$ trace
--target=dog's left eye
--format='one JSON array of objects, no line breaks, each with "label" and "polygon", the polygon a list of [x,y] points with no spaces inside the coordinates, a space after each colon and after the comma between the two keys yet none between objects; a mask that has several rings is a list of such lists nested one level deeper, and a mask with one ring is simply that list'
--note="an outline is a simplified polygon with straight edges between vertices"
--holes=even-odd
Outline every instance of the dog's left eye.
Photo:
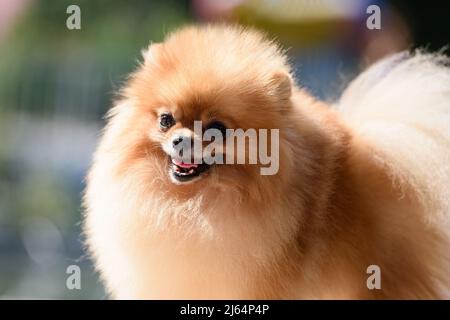
[{"label": "dog's left eye", "polygon": [[222,122],[218,121],[214,121],[210,123],[209,123],[206,129],[215,129],[219,130],[222,134],[224,137],[226,134],[226,127]]},{"label": "dog's left eye", "polygon": [[168,113],[163,113],[160,117],[160,127],[163,129],[168,129],[174,125],[175,124],[175,120],[172,114]]}]

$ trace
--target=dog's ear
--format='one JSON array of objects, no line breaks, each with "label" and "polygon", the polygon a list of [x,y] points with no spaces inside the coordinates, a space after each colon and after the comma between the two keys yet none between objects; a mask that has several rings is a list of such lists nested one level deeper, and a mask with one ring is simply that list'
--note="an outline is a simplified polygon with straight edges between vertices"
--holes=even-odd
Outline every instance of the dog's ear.
[{"label": "dog's ear", "polygon": [[150,64],[155,63],[156,59],[157,59],[158,55],[162,48],[162,44],[158,43],[151,43],[147,48],[142,50],[141,53],[144,60],[144,64]]},{"label": "dog's ear", "polygon": [[281,72],[277,72],[273,75],[272,76],[270,80],[269,85],[271,91],[278,99],[283,100],[289,100],[292,94],[292,79],[290,75],[288,73],[279,71]]}]

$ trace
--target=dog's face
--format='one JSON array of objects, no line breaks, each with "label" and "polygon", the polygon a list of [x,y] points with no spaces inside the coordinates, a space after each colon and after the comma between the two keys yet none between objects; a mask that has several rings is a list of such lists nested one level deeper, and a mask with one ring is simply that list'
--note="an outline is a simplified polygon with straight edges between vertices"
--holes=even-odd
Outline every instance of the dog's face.
[{"label": "dog's face", "polygon": [[[164,174],[173,184],[182,185],[212,180],[216,183],[240,183],[260,175],[259,164],[237,164],[237,151],[230,158],[235,164],[229,164],[226,160],[228,155],[236,150],[237,144],[231,146],[227,143],[230,129],[255,130],[284,128],[290,111],[291,79],[283,57],[278,54],[277,48],[265,42],[259,34],[253,34],[254,38],[244,39],[241,47],[227,47],[227,39],[212,38],[208,31],[201,34],[194,30],[187,29],[180,33],[175,34],[164,43],[151,45],[144,53],[145,62],[134,75],[124,92],[133,105],[134,120],[137,124],[145,121],[145,125],[129,129],[134,130],[139,127],[152,147],[148,150],[156,160],[159,174]],[[240,38],[236,31],[223,34]],[[213,161],[221,156],[222,161]],[[249,155],[247,144],[245,155]],[[216,139],[217,135],[221,135],[222,139]]]},{"label": "dog's face", "polygon": [[208,108],[206,102],[198,108],[189,108],[186,110],[178,105],[171,107],[166,107],[158,108],[154,116],[154,122],[150,134],[150,139],[159,142],[162,150],[167,156],[168,167],[167,170],[169,177],[174,184],[185,184],[207,177],[212,167],[223,163],[218,163],[214,161],[208,161],[207,157],[203,150],[206,146],[206,142],[203,138],[203,132],[211,132],[212,129],[223,138],[217,140],[211,139],[211,145],[214,145],[214,156],[219,154],[225,158],[226,151],[225,136],[228,128],[232,128],[236,126],[235,122],[224,114],[220,115],[213,111],[214,107]]}]

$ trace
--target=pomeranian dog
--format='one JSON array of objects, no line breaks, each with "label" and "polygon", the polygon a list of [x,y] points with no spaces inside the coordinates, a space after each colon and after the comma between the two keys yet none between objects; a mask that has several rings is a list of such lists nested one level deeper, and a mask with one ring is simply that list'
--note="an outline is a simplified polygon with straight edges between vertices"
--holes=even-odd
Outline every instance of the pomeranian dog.
[{"label": "pomeranian dog", "polygon": [[[87,180],[85,228],[87,243],[111,297],[119,299],[424,299],[450,297],[450,77],[449,60],[441,54],[397,54],[372,66],[353,81],[336,104],[330,106],[313,98],[295,82],[285,54],[275,43],[257,31],[235,26],[211,25],[186,27],[168,36],[164,42],[150,45],[143,53],[144,62],[130,78],[119,100],[111,110]],[[274,174],[262,174],[263,163],[206,163],[205,159],[181,158],[182,154],[174,150],[179,143],[189,147],[200,138],[194,129],[194,121],[201,121],[202,128],[226,132],[230,129],[278,129],[277,148],[267,142],[279,166]],[[222,155],[230,152],[228,140],[223,143]]]}]

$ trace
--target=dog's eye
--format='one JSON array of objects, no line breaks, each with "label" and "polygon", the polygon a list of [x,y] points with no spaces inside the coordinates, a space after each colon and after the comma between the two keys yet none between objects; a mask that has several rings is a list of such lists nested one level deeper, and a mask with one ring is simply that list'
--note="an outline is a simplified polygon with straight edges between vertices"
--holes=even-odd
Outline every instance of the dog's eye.
[{"label": "dog's eye", "polygon": [[173,114],[167,113],[163,113],[160,117],[160,127],[163,129],[168,129],[174,125],[175,124],[175,120],[172,115]]},{"label": "dog's eye", "polygon": [[209,123],[206,129],[215,129],[219,130],[222,134],[224,137],[226,134],[226,127],[222,122],[218,121],[214,121],[210,123]]}]

